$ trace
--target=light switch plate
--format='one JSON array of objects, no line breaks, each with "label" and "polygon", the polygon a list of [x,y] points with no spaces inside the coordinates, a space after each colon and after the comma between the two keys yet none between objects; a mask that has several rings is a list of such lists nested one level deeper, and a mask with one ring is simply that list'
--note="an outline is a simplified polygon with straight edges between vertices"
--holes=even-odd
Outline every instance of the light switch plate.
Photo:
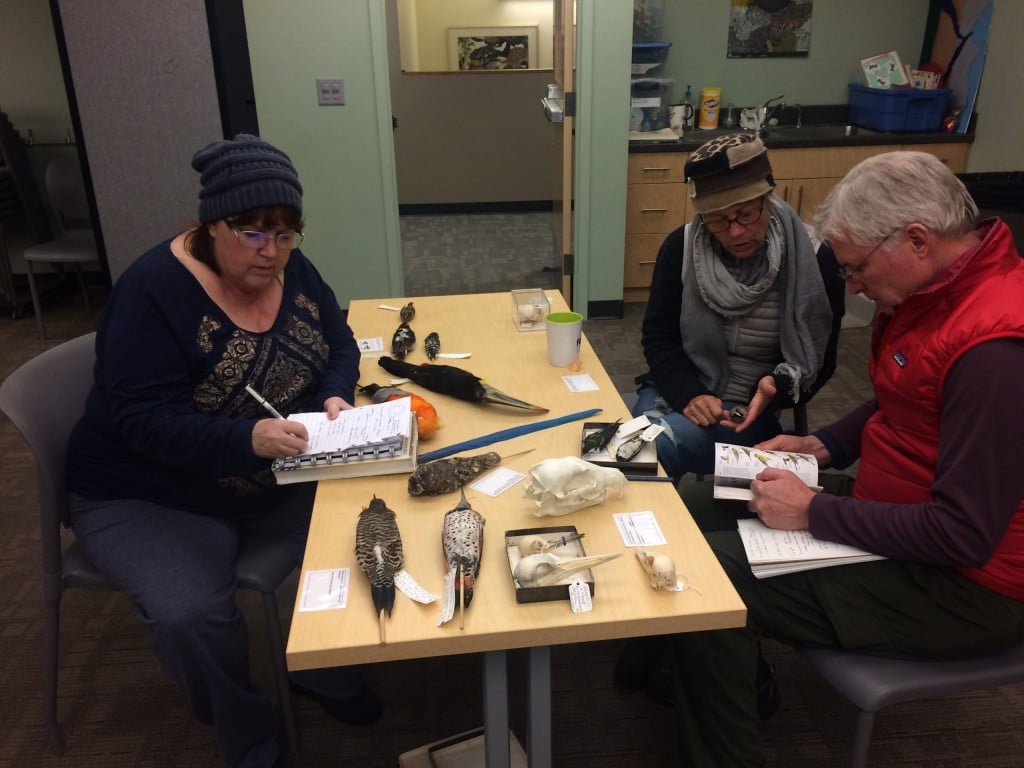
[{"label": "light switch plate", "polygon": [[325,106],[336,106],[345,104],[344,82],[343,78],[337,78],[317,77],[316,81],[318,101],[318,105]]}]

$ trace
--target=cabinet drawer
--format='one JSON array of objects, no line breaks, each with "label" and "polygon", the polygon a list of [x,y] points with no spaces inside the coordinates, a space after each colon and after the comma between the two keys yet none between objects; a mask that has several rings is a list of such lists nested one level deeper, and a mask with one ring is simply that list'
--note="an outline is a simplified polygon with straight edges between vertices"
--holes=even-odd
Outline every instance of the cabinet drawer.
[{"label": "cabinet drawer", "polygon": [[683,183],[683,169],[689,153],[663,152],[656,153],[633,153],[629,155],[627,184],[678,183]]},{"label": "cabinet drawer", "polygon": [[649,288],[654,266],[658,252],[664,239],[664,235],[656,234],[639,234],[637,235],[626,235],[625,242],[624,273],[623,285],[627,288]]},{"label": "cabinet drawer", "polygon": [[951,143],[949,144],[927,144],[903,145],[902,150],[926,152],[935,155],[955,173],[965,172],[967,156],[970,145],[966,143]]},{"label": "cabinet drawer", "polygon": [[821,148],[769,149],[768,156],[776,179],[842,177],[860,161],[879,153],[892,150],[895,146],[877,145],[879,146],[846,146]]},{"label": "cabinet drawer", "polygon": [[685,194],[686,186],[681,184],[640,184],[627,186],[626,234],[668,233],[685,222],[686,200]]}]

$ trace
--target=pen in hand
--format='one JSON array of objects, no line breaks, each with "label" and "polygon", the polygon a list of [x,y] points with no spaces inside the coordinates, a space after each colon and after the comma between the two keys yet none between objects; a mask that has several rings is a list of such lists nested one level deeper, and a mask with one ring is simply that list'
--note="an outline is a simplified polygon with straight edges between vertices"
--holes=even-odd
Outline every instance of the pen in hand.
[{"label": "pen in hand", "polygon": [[276,419],[283,420],[286,418],[275,409],[273,405],[255,390],[252,386],[247,384],[244,389],[266,410]]}]

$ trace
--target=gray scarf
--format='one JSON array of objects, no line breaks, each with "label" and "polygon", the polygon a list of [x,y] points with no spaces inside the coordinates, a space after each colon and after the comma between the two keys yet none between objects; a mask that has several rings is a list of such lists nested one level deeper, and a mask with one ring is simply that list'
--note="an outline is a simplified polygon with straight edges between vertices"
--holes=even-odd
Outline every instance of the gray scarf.
[{"label": "gray scarf", "polygon": [[722,331],[721,317],[730,318],[743,315],[779,279],[780,319],[780,346],[783,359],[774,372],[787,375],[793,383],[792,400],[798,402],[802,391],[814,381],[822,364],[831,329],[832,315],[812,243],[805,225],[792,208],[769,195],[769,224],[764,249],[741,267],[745,282],[737,281],[729,272],[719,254],[712,237],[699,218],[687,225],[681,274],[683,287],[680,326],[683,349],[699,370],[701,381],[711,392],[722,393],[729,378],[727,342]]}]

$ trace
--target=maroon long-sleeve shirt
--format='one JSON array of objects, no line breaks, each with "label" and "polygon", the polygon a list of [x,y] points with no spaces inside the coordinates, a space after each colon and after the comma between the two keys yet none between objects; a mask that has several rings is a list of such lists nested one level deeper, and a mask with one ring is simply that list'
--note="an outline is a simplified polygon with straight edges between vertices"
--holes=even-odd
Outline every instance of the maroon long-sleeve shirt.
[{"label": "maroon long-sleeve shirt", "polygon": [[[977,567],[987,562],[1002,538],[1024,494],[1024,339],[997,339],[973,346],[952,366],[943,384],[938,459],[930,501],[920,504],[894,504],[817,493],[809,508],[809,527],[814,537],[853,545],[887,557],[954,567]],[[861,429],[878,404],[871,400],[817,434],[832,454],[833,466],[843,469],[859,457]]]}]

